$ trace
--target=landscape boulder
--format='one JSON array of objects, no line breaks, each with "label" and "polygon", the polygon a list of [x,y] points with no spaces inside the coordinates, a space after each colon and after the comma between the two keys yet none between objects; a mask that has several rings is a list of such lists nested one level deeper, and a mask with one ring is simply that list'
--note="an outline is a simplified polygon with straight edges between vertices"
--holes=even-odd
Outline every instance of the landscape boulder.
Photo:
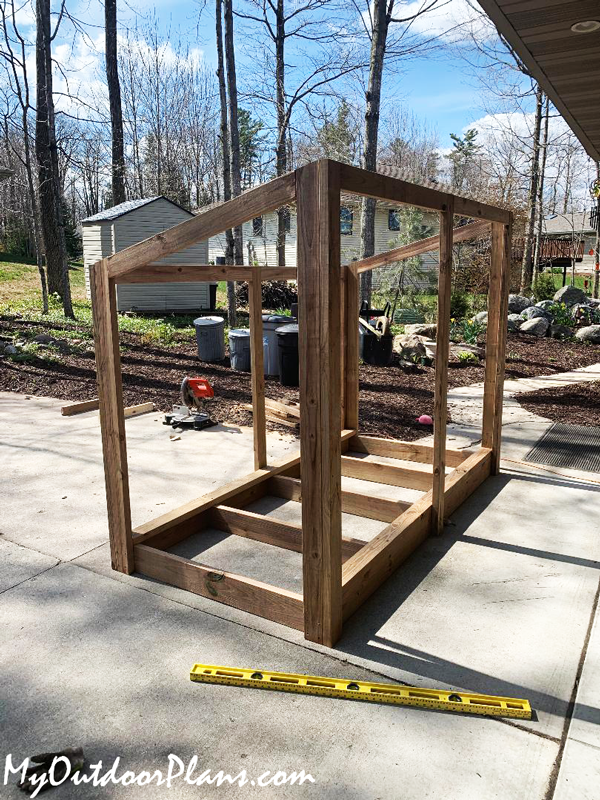
[{"label": "landscape boulder", "polygon": [[551,324],[547,335],[554,339],[568,339],[572,338],[574,333],[572,329],[567,326],[560,324]]},{"label": "landscape boulder", "polygon": [[486,311],[482,311],[477,314],[473,317],[473,321],[483,325],[487,326],[488,318],[488,312]]},{"label": "landscape boulder", "polygon": [[520,314],[513,313],[508,315],[508,319],[507,322],[509,331],[517,331],[520,327],[523,322],[523,319]]},{"label": "landscape boulder", "polygon": [[32,341],[39,344],[51,344],[56,341],[55,337],[48,334],[39,334],[34,337]]},{"label": "landscape boulder", "polygon": [[546,310],[550,310],[554,305],[555,304],[553,300],[543,300],[541,301],[536,303],[535,306],[542,309]]},{"label": "landscape boulder", "polygon": [[567,285],[558,290],[554,296],[554,302],[563,303],[569,307],[579,303],[585,303],[587,299],[586,295],[584,291],[574,286]]},{"label": "landscape boulder", "polygon": [[520,316],[522,320],[529,320],[537,318],[544,318],[552,322],[552,316],[549,312],[544,309],[537,306],[530,306],[523,311]]},{"label": "landscape boulder", "polygon": [[537,317],[523,322],[518,332],[542,337],[546,336],[550,324],[549,320],[544,317]]},{"label": "landscape boulder", "polygon": [[520,313],[533,304],[531,299],[521,295],[510,294],[508,302],[508,311],[511,313]]},{"label": "landscape boulder", "polygon": [[600,312],[600,308],[587,302],[585,303],[577,303],[570,308],[570,313],[574,320],[587,321],[593,322]]},{"label": "landscape boulder", "polygon": [[15,344],[7,344],[4,349],[4,353],[8,355],[15,355],[19,353],[19,348],[14,345]]},{"label": "landscape boulder", "polygon": [[580,329],[575,333],[576,338],[582,341],[588,342],[596,344],[600,344],[600,325],[592,325]]},{"label": "landscape boulder", "polygon": [[409,334],[426,337],[427,338],[435,338],[437,331],[437,324],[433,323],[417,323],[415,324],[408,324],[404,326],[405,334]]},{"label": "landscape boulder", "polygon": [[399,355],[401,360],[408,361],[414,363],[421,360],[423,358],[427,357],[427,352],[424,343],[418,336],[411,334],[402,334],[394,337],[393,348]]}]

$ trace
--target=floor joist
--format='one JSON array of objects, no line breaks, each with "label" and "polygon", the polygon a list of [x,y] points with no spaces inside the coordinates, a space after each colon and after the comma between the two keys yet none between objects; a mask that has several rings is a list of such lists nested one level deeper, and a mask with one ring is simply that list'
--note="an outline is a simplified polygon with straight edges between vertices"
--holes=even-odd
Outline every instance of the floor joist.
[{"label": "floor joist", "polygon": [[[401,513],[410,507],[410,502],[392,500],[363,494],[354,491],[342,490],[342,512],[344,513],[385,522],[390,522],[397,518]],[[267,484],[266,493],[292,501],[301,502],[302,498],[301,480],[284,476],[277,476],[270,479]]]},{"label": "floor joist", "polygon": [[[355,452],[366,453],[377,456],[389,457],[409,461],[431,464],[433,463],[433,445],[422,444],[414,442],[406,442],[390,439],[367,436],[358,434],[352,437],[348,443],[348,449]],[[447,466],[454,468],[467,459],[475,451],[469,450],[462,450],[446,449],[446,462]]]},{"label": "floor joist", "polygon": [[341,459],[341,472],[343,477],[351,477],[368,481],[422,491],[428,491],[432,485],[432,469],[420,469],[393,465],[379,460],[368,460],[363,458],[344,455]]}]

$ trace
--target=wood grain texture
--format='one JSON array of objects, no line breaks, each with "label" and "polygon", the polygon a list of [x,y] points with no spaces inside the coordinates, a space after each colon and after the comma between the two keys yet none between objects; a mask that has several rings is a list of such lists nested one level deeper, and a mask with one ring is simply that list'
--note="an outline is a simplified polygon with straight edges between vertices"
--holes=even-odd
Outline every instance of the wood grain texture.
[{"label": "wood grain texture", "polygon": [[[184,282],[221,281],[248,281],[252,274],[253,266],[213,265],[174,265],[150,264],[135,271],[118,276],[114,281],[118,284],[166,283]],[[262,280],[296,280],[297,272],[294,267],[262,267]]]},{"label": "wood grain texture", "polygon": [[440,215],[440,233],[438,303],[435,369],[434,422],[432,506],[432,524],[435,534],[442,535],[444,526],[444,489],[445,485],[448,372],[450,342],[450,317],[453,246],[453,224],[454,204],[451,198],[447,207]]},{"label": "wood grain texture", "polygon": [[339,167],[333,162],[324,160],[297,169],[297,257],[300,326],[299,341],[301,422],[301,473],[303,490],[302,523],[304,544],[303,566],[305,638],[331,647],[342,633],[341,579],[341,510],[340,439],[341,375],[340,330],[341,325],[339,216],[340,208]]},{"label": "wood grain texture", "polygon": [[[410,507],[411,503],[387,499],[348,490],[342,490],[341,500],[343,513],[386,522],[390,522],[397,518],[403,511]],[[302,491],[301,480],[284,476],[277,476],[267,481],[267,492],[275,496],[302,503]]]},{"label": "wood grain texture", "polygon": [[[491,445],[492,450],[491,461],[491,475],[497,475],[500,470],[502,428],[503,406],[504,394],[503,396],[506,357],[507,331],[506,321],[508,313],[508,304],[510,288],[512,225],[504,226],[498,225],[496,236],[498,240],[498,252],[496,257],[501,261],[501,274],[500,319],[504,323],[499,325],[499,335],[497,343],[497,354],[495,368],[494,406]],[[482,441],[483,446],[487,446],[486,442]]]},{"label": "wood grain texture", "polygon": [[110,277],[116,278],[188,247],[222,232],[289,203],[295,199],[295,173],[292,172],[248,191],[235,198],[201,213],[192,218],[117,253],[108,259]]},{"label": "wood grain texture", "polygon": [[503,226],[493,225],[490,259],[490,277],[488,297],[488,315],[486,339],[482,434],[482,446],[494,449],[497,433],[496,382],[498,373],[499,347],[502,328],[506,327],[506,319],[501,316],[502,308],[503,278]]},{"label": "wood grain texture", "polygon": [[[220,530],[271,545],[302,553],[302,527],[276,518],[249,511],[245,509],[237,509],[225,506],[216,506],[208,512],[208,525]],[[364,541],[348,537],[342,539],[342,560],[346,561],[365,545]]]},{"label": "wood grain texture", "polygon": [[[410,205],[431,210],[443,211],[452,196],[445,192],[411,183],[385,175],[365,170],[346,164],[339,164],[341,187],[342,191]],[[455,213],[468,217],[509,223],[509,211],[466,198],[454,197]]]},{"label": "wood grain texture", "polygon": [[[405,442],[392,439],[380,438],[359,434],[352,437],[348,443],[348,449],[355,452],[366,453],[377,456],[389,457],[403,460],[429,464],[433,464],[433,445],[427,445],[414,442]],[[472,450],[462,450],[446,449],[446,466],[451,467],[456,467],[472,455]]]},{"label": "wood grain texture", "polygon": [[[354,556],[345,563],[343,569],[343,596],[344,620],[352,615],[379,586],[392,574],[431,533],[432,501],[432,492],[428,492],[397,519],[389,525]],[[491,453],[490,449],[482,449],[465,460],[449,477],[445,490],[446,496],[446,509],[449,514],[453,513],[490,474]]]},{"label": "wood grain texture", "polygon": [[414,468],[392,464],[374,459],[366,459],[349,455],[341,457],[342,476],[355,478],[378,483],[423,491],[429,491],[432,486],[432,471],[428,468]]},{"label": "wood grain texture", "polygon": [[213,569],[203,564],[144,545],[138,545],[134,547],[136,571],[146,576],[224,604],[231,606],[299,630],[303,630],[303,604],[302,595],[282,589],[236,574]]},{"label": "wood grain texture", "polygon": [[254,267],[249,287],[249,304],[251,351],[251,369],[254,447],[254,466],[255,470],[266,467],[267,463],[264,368],[262,308],[262,271],[260,267]]},{"label": "wood grain texture", "polygon": [[116,289],[108,275],[108,266],[106,260],[101,260],[90,269],[97,378],[108,518],[108,523],[112,568],[120,572],[131,573],[134,567],[126,441],[116,304]]},{"label": "wood grain texture", "polygon": [[345,428],[353,428],[357,430],[359,426],[359,301],[359,278],[354,265],[349,265],[346,269],[345,342],[345,362],[344,366],[345,386],[345,402],[344,406],[345,420]]},{"label": "wood grain texture", "polygon": [[[392,263],[403,260],[438,249],[440,241],[439,234],[391,250],[380,253],[353,263],[351,267],[360,273]],[[455,243],[466,241],[485,235],[489,232],[490,223],[486,221],[479,221],[455,228],[453,232]]]}]

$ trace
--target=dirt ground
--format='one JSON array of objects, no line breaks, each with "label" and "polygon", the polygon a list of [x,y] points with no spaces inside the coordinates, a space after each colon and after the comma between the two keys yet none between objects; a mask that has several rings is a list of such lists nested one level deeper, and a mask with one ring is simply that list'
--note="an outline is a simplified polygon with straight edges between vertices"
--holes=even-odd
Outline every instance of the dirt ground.
[{"label": "dirt ground", "polygon": [[[242,407],[251,401],[250,374],[230,370],[228,358],[221,364],[209,364],[198,361],[195,343],[180,344],[175,348],[144,345],[137,334],[123,333],[121,337],[124,402],[128,406],[152,400],[160,410],[167,411],[179,400],[179,387],[184,376],[206,377],[211,383],[216,397],[207,403],[207,409],[216,421],[240,425],[252,425],[252,414]],[[434,372],[433,367],[415,367],[409,372],[402,369],[395,358],[389,367],[360,366],[360,423],[363,433],[410,440],[421,437],[427,430],[415,421],[420,414],[433,414]],[[55,397],[67,401],[87,400],[97,395],[93,352],[64,354],[54,363],[34,357],[26,362],[16,362],[5,356],[0,357],[0,390]],[[516,378],[561,372],[600,362],[600,347],[510,334],[507,349],[507,377]],[[463,386],[484,380],[484,364],[484,360],[478,366],[453,362],[449,365],[449,387]],[[0,338],[5,341],[20,333],[30,336],[52,328],[51,324],[41,328],[39,324],[0,317]],[[266,397],[298,400],[298,390],[282,387],[276,378],[266,378]],[[545,416],[548,399],[540,399],[540,406],[532,406],[536,401],[528,394],[526,407]],[[270,429],[290,432],[290,428],[268,423]]]},{"label": "dirt ground", "polygon": [[525,394],[517,395],[518,402],[526,409],[551,420],[557,422],[600,427],[600,381],[595,381],[572,385],[561,388],[548,388]]}]

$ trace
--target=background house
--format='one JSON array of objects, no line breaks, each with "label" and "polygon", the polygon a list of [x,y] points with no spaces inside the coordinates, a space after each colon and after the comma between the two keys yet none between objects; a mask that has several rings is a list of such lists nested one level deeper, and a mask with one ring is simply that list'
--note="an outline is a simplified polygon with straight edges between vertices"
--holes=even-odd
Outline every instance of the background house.
[{"label": "background house", "polygon": [[[163,196],[144,199],[128,201],[97,214],[82,221],[84,264],[87,296],[90,297],[89,267],[97,261],[193,217],[191,213]],[[165,312],[186,310],[194,312],[211,308],[211,284],[207,282],[184,282],[180,283],[157,283],[122,285],[117,286],[117,310],[156,311]],[[208,264],[208,243],[204,241],[158,262],[168,264]]]},{"label": "background house", "polygon": [[[278,220],[276,211],[254,219],[243,225],[244,255],[244,264],[255,263],[264,266],[277,266],[277,240]],[[340,216],[341,240],[341,255],[342,263],[347,263],[360,257],[360,222],[361,206],[355,200],[347,201],[342,200]],[[375,219],[375,253],[383,252],[400,245],[396,241],[399,235],[402,222],[400,208],[388,203],[378,202]],[[295,267],[297,238],[296,211],[293,205],[289,211],[286,238],[286,266]],[[422,275],[416,283],[420,289],[437,280],[438,259],[436,252],[425,254],[420,257]],[[209,258],[211,262],[217,263],[224,258],[226,243],[224,233],[209,239]],[[422,223],[428,230],[427,235],[433,235],[440,229],[437,215],[424,213]],[[375,286],[382,270],[374,270],[373,277]]]},{"label": "background house", "polygon": [[555,214],[545,218],[543,225],[543,235],[549,239],[567,240],[575,244],[583,244],[583,252],[581,262],[577,258],[577,272],[594,272],[595,257],[589,253],[595,248],[596,240],[596,232],[591,223],[589,211],[580,211],[578,212],[568,212],[564,214]]}]

